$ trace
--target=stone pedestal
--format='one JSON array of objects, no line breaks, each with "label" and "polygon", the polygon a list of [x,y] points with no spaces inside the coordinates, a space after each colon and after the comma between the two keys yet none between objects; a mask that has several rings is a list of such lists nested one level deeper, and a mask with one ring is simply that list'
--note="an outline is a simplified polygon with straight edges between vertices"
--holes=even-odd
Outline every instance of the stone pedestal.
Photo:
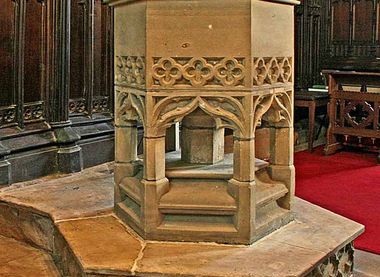
[{"label": "stone pedestal", "polygon": [[199,109],[187,116],[186,116],[182,122],[182,129],[181,158],[184,162],[196,164],[214,164],[223,160],[224,158],[224,128],[216,128],[215,120],[201,110]]},{"label": "stone pedestal", "polygon": [[[294,33],[293,6],[297,1],[218,0],[166,1],[148,1],[109,0],[110,5],[114,7],[115,51],[116,164],[115,177],[115,213],[145,239],[162,240],[206,241],[239,244],[250,244],[292,221],[293,217],[292,206],[294,194],[293,139],[293,38]],[[271,146],[269,162],[258,160],[255,154],[255,141],[256,129],[263,120],[269,128]],[[165,154],[165,136],[169,127],[182,121],[182,148],[180,152]],[[136,156],[137,139],[136,135],[138,122],[144,126],[144,154],[142,160]],[[232,129],[234,133],[233,155],[224,155],[224,128]]]}]

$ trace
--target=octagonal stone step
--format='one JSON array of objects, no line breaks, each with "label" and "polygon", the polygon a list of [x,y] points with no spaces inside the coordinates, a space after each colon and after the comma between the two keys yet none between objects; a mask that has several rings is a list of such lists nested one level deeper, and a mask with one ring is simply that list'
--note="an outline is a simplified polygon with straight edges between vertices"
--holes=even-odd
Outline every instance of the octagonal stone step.
[{"label": "octagonal stone step", "polygon": [[161,198],[159,205],[160,212],[167,214],[196,214],[231,215],[235,214],[237,208],[235,200],[227,191],[227,182],[218,180],[206,180],[172,179],[170,183],[171,187],[170,191]]}]

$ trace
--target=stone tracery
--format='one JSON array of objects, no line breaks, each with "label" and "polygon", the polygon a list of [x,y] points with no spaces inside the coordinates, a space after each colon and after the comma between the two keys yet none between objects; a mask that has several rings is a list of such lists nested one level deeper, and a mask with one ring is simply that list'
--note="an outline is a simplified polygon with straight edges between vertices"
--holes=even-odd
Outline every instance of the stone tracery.
[{"label": "stone tracery", "polygon": [[161,57],[157,58],[154,58],[154,64],[152,69],[153,73],[153,83],[155,86],[174,87],[237,87],[244,86],[245,73],[246,69],[244,64],[245,60],[244,58],[227,57],[194,57],[190,58],[184,57],[166,58]]}]

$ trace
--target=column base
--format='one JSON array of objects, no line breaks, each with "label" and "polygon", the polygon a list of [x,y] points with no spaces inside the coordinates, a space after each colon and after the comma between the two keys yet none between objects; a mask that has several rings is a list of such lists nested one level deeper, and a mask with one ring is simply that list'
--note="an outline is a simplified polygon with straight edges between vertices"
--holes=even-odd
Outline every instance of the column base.
[{"label": "column base", "polygon": [[75,145],[76,146],[63,147],[59,148],[58,153],[57,151],[58,163],[58,171],[64,173],[71,173],[78,172],[82,170],[83,170],[83,163],[82,152],[80,147]]},{"label": "column base", "polygon": [[12,183],[11,178],[11,165],[7,160],[3,160],[1,161],[0,162],[0,186],[3,185],[8,185]]}]

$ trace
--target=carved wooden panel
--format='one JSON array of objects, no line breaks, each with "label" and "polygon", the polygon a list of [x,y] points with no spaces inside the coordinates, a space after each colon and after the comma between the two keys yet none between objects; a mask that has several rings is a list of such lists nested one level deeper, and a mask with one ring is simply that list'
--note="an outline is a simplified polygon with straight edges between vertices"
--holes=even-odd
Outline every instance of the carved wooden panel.
[{"label": "carved wooden panel", "polygon": [[95,67],[94,90],[94,97],[107,96],[111,95],[107,85],[110,74],[108,67],[107,62],[110,58],[110,47],[108,23],[110,19],[110,15],[109,6],[103,5],[101,0],[96,0],[94,4],[94,46],[94,61]]},{"label": "carved wooden panel", "polygon": [[[376,26],[377,31],[376,36],[377,45],[380,45],[380,2],[378,2],[376,8],[376,12],[375,10],[377,21],[378,21],[377,24],[377,28]],[[380,52],[378,49],[377,55],[380,56]]]},{"label": "carved wooden panel", "polygon": [[14,103],[13,87],[14,83],[14,79],[13,54],[15,43],[15,37],[16,13],[17,11],[15,2],[10,0],[2,1],[0,12],[0,85],[0,106],[8,106]]},{"label": "carved wooden panel", "polygon": [[379,63],[380,50],[379,37],[379,31],[380,15],[379,10],[380,4],[380,0],[328,0],[325,12],[327,30],[322,35],[326,43],[326,47],[324,51],[322,67],[326,68],[335,69],[347,69],[373,71],[380,71]]},{"label": "carved wooden panel", "polygon": [[70,55],[71,60],[70,65],[71,74],[70,83],[70,98],[74,99],[83,97],[84,93],[84,88],[85,72],[84,68],[85,60],[84,45],[85,47],[85,26],[84,22],[85,18],[85,2],[81,0],[72,0],[71,3],[71,46],[71,51]]},{"label": "carved wooden panel", "polygon": [[38,102],[28,103],[24,104],[23,111],[23,119],[24,123],[29,123],[39,121],[41,121],[45,119],[45,109],[44,102],[42,101],[36,101]]},{"label": "carved wooden panel", "polygon": [[111,13],[110,9],[107,5],[103,5],[101,0],[72,0],[71,5],[71,71],[69,111],[71,116],[82,114],[90,115],[93,113],[110,111],[111,91],[109,86],[110,82],[109,63],[111,44],[109,33],[109,22],[111,19]]},{"label": "carved wooden panel", "polygon": [[373,10],[373,0],[363,0],[354,2],[353,17],[353,40],[360,42],[371,42],[372,38],[372,30],[368,30],[371,25],[372,27],[372,23],[376,16],[373,12],[367,12]]},{"label": "carved wooden panel", "polygon": [[[71,15],[71,33],[71,45],[66,45],[65,40],[67,16],[65,2],[57,2],[50,0],[4,0],[0,12],[0,123],[2,128],[17,124],[22,128],[27,124],[42,120],[51,120],[66,121],[68,109],[73,113],[90,114],[94,112],[109,113],[112,101],[111,88],[112,79],[110,71],[111,65],[110,60],[112,44],[111,23],[111,10],[99,0],[73,0],[70,5]],[[64,92],[69,79],[65,77],[63,73],[71,73],[70,91],[72,100],[69,105]],[[71,54],[71,63],[69,67],[62,57],[63,53],[68,53],[69,49]],[[63,115],[58,120],[51,117],[57,114]]]},{"label": "carved wooden panel", "polygon": [[325,42],[321,40],[321,35],[325,26],[323,23],[324,15],[322,11],[325,5],[325,0],[308,0],[302,2],[300,6],[296,6],[296,34],[295,53],[296,57],[295,62],[295,85],[296,89],[305,89],[313,85],[323,83],[323,81],[320,75],[321,68],[320,64],[321,52]]},{"label": "carved wooden panel", "polygon": [[333,0],[331,6],[331,18],[332,22],[331,31],[332,39],[335,41],[348,41],[350,37],[349,14],[350,16],[350,1],[348,0]]},{"label": "carved wooden panel", "polygon": [[11,106],[7,107],[0,107],[0,127],[2,127],[6,126],[15,122],[17,118],[16,117],[16,107],[14,106]]},{"label": "carved wooden panel", "polygon": [[45,66],[45,55],[47,43],[46,42],[46,6],[45,1],[37,0],[28,0],[26,4],[25,31],[24,52],[24,102],[26,103],[39,101],[43,100],[43,96],[45,87],[44,70]]},{"label": "carved wooden panel", "polygon": [[0,109],[0,127],[6,127],[17,124],[21,128],[25,124],[43,120],[45,119],[45,108],[44,101],[46,97],[47,89],[46,83],[47,77],[46,67],[47,63],[48,39],[47,33],[48,3],[43,0],[7,0],[2,3],[2,8],[0,12],[0,54],[0,106],[7,106]]}]

